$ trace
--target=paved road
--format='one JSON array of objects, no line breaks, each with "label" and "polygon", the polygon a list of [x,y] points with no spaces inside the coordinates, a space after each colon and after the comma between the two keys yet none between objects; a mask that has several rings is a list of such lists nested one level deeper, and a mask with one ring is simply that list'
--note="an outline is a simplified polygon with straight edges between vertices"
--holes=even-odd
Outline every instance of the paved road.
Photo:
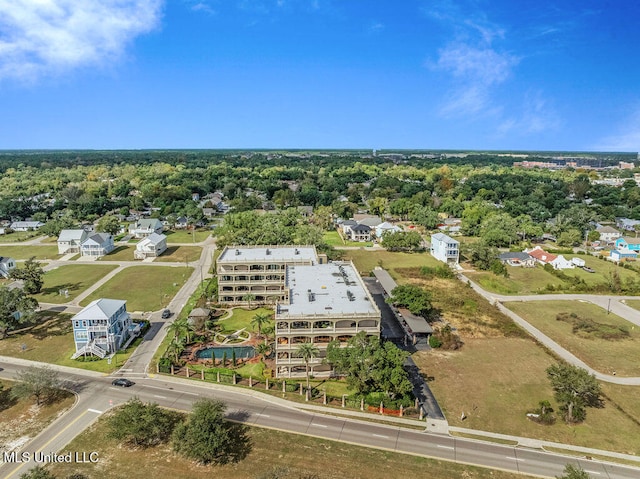
[{"label": "paved road", "polygon": [[[284,401],[251,391],[242,392],[234,389],[170,378],[141,378],[132,388],[118,388],[111,386],[110,379],[86,372],[82,374],[62,374],[63,378],[73,385],[78,392],[78,400],[75,406],[23,449],[31,452],[40,451],[45,453],[61,451],[72,439],[111,407],[120,404],[135,396],[144,401],[153,401],[162,406],[187,411],[191,408],[193,401],[200,397],[214,397],[225,401],[229,408],[228,417],[252,426],[265,427],[381,449],[461,463],[471,464],[546,477],[559,476],[567,462],[574,462],[593,474],[611,479],[632,479],[640,476],[640,469],[583,459],[572,459],[556,454],[423,432],[348,418],[329,416],[296,409]],[[0,477],[14,479],[34,465],[33,463],[8,463],[0,466]],[[0,361],[0,377],[11,377],[21,367]]]},{"label": "paved road", "polygon": [[601,381],[623,385],[640,385],[640,377],[624,377],[603,373],[594,369],[533,326],[523,318],[501,304],[503,302],[553,300],[573,300],[588,301],[606,309],[610,306],[611,311],[631,322],[640,325],[640,312],[620,302],[620,300],[631,299],[640,299],[640,297],[626,296],[621,297],[574,294],[511,296],[498,295],[485,290],[480,286],[460,273],[459,279],[468,284],[479,294],[498,307],[500,311],[509,317],[546,347],[567,362],[584,369]]}]

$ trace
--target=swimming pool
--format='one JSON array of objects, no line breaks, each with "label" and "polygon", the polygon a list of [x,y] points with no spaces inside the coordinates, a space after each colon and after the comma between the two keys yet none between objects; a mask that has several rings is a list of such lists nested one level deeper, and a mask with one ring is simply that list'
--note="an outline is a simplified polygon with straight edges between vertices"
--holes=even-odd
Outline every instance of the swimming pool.
[{"label": "swimming pool", "polygon": [[255,355],[255,348],[252,346],[216,346],[202,349],[196,352],[196,357],[199,359],[210,359],[214,357],[221,360],[225,352],[227,359],[231,359],[235,350],[236,359],[244,359],[253,358]]}]

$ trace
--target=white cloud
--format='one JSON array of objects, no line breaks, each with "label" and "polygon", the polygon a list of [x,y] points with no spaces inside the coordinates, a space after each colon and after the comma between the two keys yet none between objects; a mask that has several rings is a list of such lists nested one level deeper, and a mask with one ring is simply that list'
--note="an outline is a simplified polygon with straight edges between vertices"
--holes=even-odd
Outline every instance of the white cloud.
[{"label": "white cloud", "polygon": [[198,12],[203,12],[212,15],[216,13],[216,12],[208,3],[202,2],[198,2],[191,6],[191,10]]},{"label": "white cloud", "polygon": [[553,107],[543,96],[541,92],[528,92],[525,96],[522,109],[520,116],[507,118],[497,127],[497,136],[514,135],[526,136],[556,130],[562,126],[562,122],[559,116]]},{"label": "white cloud", "polygon": [[0,78],[14,78],[31,81],[43,75],[56,74],[86,65],[99,65],[118,59],[136,36],[153,30],[159,24],[162,0],[0,0]]},{"label": "white cloud", "polygon": [[453,76],[473,83],[487,86],[503,82],[509,75],[513,66],[518,62],[517,58],[506,53],[501,53],[489,47],[479,48],[462,43],[452,44],[439,51],[439,58],[436,64],[437,68],[450,72]]},{"label": "white cloud", "polygon": [[620,125],[617,132],[604,138],[595,145],[594,149],[602,151],[629,152],[640,152],[640,106],[631,114],[622,125]]}]

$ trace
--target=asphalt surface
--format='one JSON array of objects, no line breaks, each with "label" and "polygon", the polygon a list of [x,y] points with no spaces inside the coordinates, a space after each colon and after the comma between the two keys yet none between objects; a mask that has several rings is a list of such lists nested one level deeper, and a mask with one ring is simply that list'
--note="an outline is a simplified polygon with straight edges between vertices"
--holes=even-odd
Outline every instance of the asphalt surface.
[{"label": "asphalt surface", "polygon": [[[592,474],[610,479],[637,479],[640,475],[640,469],[585,459],[569,459],[565,456],[533,450],[435,434],[381,424],[331,416],[298,410],[274,398],[264,397],[259,393],[223,389],[182,380],[142,378],[131,388],[112,387],[110,378],[84,374],[60,374],[78,392],[78,400],[75,406],[22,450],[47,453],[62,451],[69,442],[111,407],[122,404],[135,395],[145,402],[151,401],[163,406],[189,412],[194,401],[202,397],[212,397],[225,401],[228,406],[228,418],[253,426],[270,428],[369,447],[469,464],[546,477],[552,477],[561,474],[567,462],[574,462]],[[0,465],[0,478],[15,479],[36,464],[12,462]],[[7,363],[0,363],[0,377],[10,378],[22,367]],[[80,453],[92,451],[71,451]]]}]

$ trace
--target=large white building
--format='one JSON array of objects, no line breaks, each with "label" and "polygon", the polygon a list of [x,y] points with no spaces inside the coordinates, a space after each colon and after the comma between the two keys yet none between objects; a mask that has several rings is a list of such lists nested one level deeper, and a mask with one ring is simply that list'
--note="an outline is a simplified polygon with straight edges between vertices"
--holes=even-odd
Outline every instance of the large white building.
[{"label": "large white building", "polygon": [[437,233],[432,235],[431,236],[431,245],[430,252],[433,257],[445,263],[458,264],[459,260],[459,242],[456,240],[443,233]]},{"label": "large white building", "polygon": [[299,265],[286,267],[284,299],[278,302],[275,315],[276,331],[276,376],[281,378],[296,377],[304,377],[306,373],[305,363],[296,352],[302,343],[313,343],[319,350],[319,356],[309,361],[310,373],[317,377],[327,377],[333,374],[331,365],[323,362],[326,355],[327,345],[334,340],[344,343],[363,330],[367,335],[380,336],[381,313],[353,264],[349,262],[332,262],[327,264]]},{"label": "large white building", "polygon": [[218,292],[218,299],[219,303],[236,304],[246,304],[250,302],[274,304],[285,299],[285,273],[287,266],[296,265],[313,265],[326,262],[326,255],[318,255],[315,246],[229,246],[224,248],[217,260]]}]

